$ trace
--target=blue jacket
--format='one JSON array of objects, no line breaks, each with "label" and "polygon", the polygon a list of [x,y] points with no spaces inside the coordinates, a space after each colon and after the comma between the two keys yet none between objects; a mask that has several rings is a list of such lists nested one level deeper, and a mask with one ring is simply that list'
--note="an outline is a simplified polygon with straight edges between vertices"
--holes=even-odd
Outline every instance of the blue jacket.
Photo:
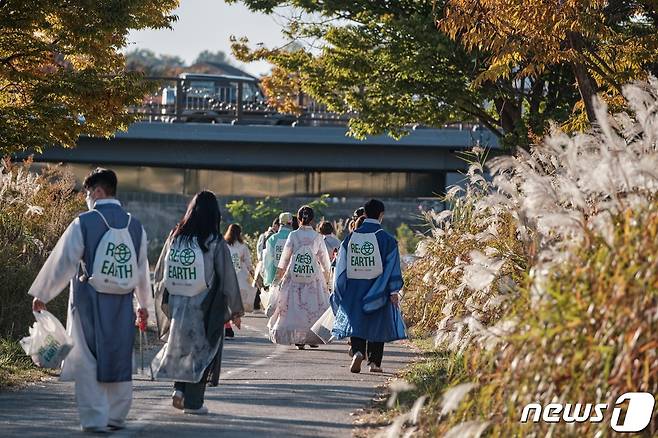
[{"label": "blue jacket", "polygon": [[[397,241],[388,233],[383,231],[376,234],[383,266],[383,272],[379,277],[369,280],[347,278],[347,251],[352,233],[342,242],[338,255],[334,280],[334,291],[331,297],[331,304],[335,317],[335,321],[332,333],[338,339],[346,337],[357,337],[376,342],[388,342],[407,338],[406,330],[399,307],[392,304],[390,300],[390,294],[401,290],[403,286],[400,264],[400,259]],[[355,231],[361,233],[373,233],[381,229],[381,225],[372,221],[367,221]]]}]

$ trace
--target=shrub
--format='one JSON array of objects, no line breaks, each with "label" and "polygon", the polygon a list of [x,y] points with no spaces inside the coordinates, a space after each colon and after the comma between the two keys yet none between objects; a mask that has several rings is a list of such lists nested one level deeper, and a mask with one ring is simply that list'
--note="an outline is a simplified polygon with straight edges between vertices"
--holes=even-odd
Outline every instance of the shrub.
[{"label": "shrub", "polygon": [[[27,291],[50,252],[63,232],[75,216],[84,209],[84,198],[75,191],[75,182],[73,176],[63,172],[59,167],[49,167],[40,175],[29,172],[30,163],[12,164],[5,160],[0,166],[0,247],[4,248],[0,253],[0,331],[0,337],[9,337],[17,338],[27,333],[28,326],[34,321],[31,312],[31,297],[27,295]],[[66,313],[67,294],[63,294],[47,306],[63,321]]]},{"label": "shrub", "polygon": [[260,233],[266,230],[272,223],[273,218],[277,217],[281,212],[281,200],[274,198],[267,197],[262,200],[256,201],[254,205],[244,200],[235,200],[226,204],[226,208],[230,215],[233,223],[239,223],[242,227],[244,234]]},{"label": "shrub", "polygon": [[[658,346],[655,335],[658,329],[658,148],[658,80],[624,86],[630,113],[608,115],[604,103],[597,102],[598,128],[586,133],[569,136],[556,129],[530,152],[520,151],[513,157],[498,157],[487,162],[494,176],[492,184],[484,180],[480,164],[472,163],[465,195],[456,198],[459,188],[451,188],[447,197],[454,203],[451,211],[427,214],[432,233],[419,244],[419,261],[407,271],[406,315],[419,329],[436,332],[436,345],[465,363],[471,384],[451,399],[450,417],[428,409],[420,422],[423,430],[442,435],[474,430],[474,437],[486,429],[495,436],[608,435],[612,409],[608,409],[605,422],[577,424],[523,424],[518,421],[526,403],[615,403],[616,397],[628,391],[658,392]],[[654,434],[658,428],[655,415],[646,433]]]},{"label": "shrub", "polygon": [[402,255],[414,253],[419,242],[421,238],[405,223],[401,223],[396,230],[396,236]]}]

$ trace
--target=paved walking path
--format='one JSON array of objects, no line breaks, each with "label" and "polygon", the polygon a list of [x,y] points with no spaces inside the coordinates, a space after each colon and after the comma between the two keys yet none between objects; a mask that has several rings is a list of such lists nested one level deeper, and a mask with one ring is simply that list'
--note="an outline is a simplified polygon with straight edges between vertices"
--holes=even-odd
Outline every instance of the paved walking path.
[{"label": "paved walking path", "polygon": [[[133,406],[128,419],[128,428],[111,435],[115,437],[169,437],[174,438],[195,437],[350,437],[353,429],[351,412],[367,405],[376,393],[376,387],[383,384],[392,377],[392,373],[412,360],[413,353],[400,342],[386,345],[382,375],[369,373],[364,364],[362,374],[350,374],[346,343],[341,342],[311,350],[298,351],[294,347],[273,345],[266,337],[266,318],[260,314],[243,318],[243,329],[236,332],[236,339],[226,341],[220,386],[206,390],[206,403],[211,413],[204,417],[185,415],[171,407],[171,384],[167,382],[153,382],[145,375],[135,376],[135,389]],[[37,384],[19,391],[0,393],[0,437],[57,437],[84,436],[79,429],[72,384],[53,381]]]}]

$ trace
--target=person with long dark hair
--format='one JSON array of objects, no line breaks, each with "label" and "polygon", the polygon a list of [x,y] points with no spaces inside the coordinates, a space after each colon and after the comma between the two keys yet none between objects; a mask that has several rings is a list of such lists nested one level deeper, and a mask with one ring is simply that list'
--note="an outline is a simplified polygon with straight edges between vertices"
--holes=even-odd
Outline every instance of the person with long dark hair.
[{"label": "person with long dark hair", "polygon": [[297,215],[301,228],[290,233],[284,247],[278,266],[275,284],[280,284],[276,298],[276,308],[268,323],[271,341],[278,344],[295,344],[300,351],[307,344],[314,348],[319,344],[319,338],[310,329],[329,307],[329,296],[328,285],[331,270],[328,252],[321,235],[312,228],[314,213],[310,206],[302,206]]},{"label": "person with long dark hair", "polygon": [[224,336],[224,324],[231,320],[240,328],[240,318],[244,313],[238,282],[228,246],[220,233],[221,216],[215,195],[209,191],[201,191],[192,199],[183,218],[172,231],[164,246],[156,267],[154,276],[156,311],[161,338],[167,342],[152,361],[157,379],[174,380],[173,406],[189,414],[205,415],[208,411],[204,404],[204,396],[206,383],[211,373],[218,375]]}]

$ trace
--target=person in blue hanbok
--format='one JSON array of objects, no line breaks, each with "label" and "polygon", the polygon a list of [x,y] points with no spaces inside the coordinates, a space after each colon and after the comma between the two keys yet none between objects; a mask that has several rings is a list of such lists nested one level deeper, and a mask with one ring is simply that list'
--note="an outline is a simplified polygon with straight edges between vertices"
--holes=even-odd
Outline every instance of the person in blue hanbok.
[{"label": "person in blue hanbok", "polygon": [[[74,347],[64,361],[60,380],[75,382],[74,388],[81,427],[86,432],[103,433],[124,428],[132,400],[132,359],[135,328],[134,296],[138,304],[137,314],[141,322],[148,319],[148,309],[152,304],[147,255],[147,237],[141,223],[124,209],[116,198],[117,176],[112,170],[97,168],[86,177],[83,186],[87,194],[86,202],[90,211],[83,213],[72,222],[61,237],[28,291],[33,298],[33,310],[37,312],[46,309],[46,304],[60,294],[66,285],[70,284],[67,324],[67,332],[73,339]],[[125,234],[126,239],[120,244],[110,246],[110,232],[115,238]],[[123,280],[128,280],[124,288],[107,288],[109,284],[120,285]],[[104,277],[106,288],[95,280]]]},{"label": "person in blue hanbok", "polygon": [[337,259],[331,303],[335,318],[332,334],[335,339],[350,338],[353,354],[350,370],[354,373],[360,373],[363,360],[367,359],[371,372],[380,372],[384,348],[384,343],[406,338],[406,330],[399,307],[399,298],[403,283],[401,272],[399,251],[397,240],[381,228],[381,221],[384,215],[384,205],[381,201],[372,199],[365,204],[365,213],[367,217],[361,226],[356,229],[342,242]]}]

